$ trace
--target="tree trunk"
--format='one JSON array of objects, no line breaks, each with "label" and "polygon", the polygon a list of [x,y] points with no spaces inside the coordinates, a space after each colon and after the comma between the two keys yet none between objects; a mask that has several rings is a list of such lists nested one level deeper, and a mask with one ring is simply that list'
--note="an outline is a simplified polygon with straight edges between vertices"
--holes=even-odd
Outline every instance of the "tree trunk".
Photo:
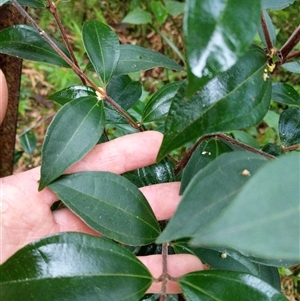
[{"label": "tree trunk", "polygon": [[[12,174],[13,170],[14,156],[15,142],[17,122],[19,96],[22,64],[22,60],[14,57],[3,54],[0,54],[0,67],[5,75],[7,80],[9,97],[6,115],[0,128],[0,177],[6,176]],[[0,30],[15,24],[24,23],[25,19],[19,13],[12,5],[2,5],[0,8]]]}]

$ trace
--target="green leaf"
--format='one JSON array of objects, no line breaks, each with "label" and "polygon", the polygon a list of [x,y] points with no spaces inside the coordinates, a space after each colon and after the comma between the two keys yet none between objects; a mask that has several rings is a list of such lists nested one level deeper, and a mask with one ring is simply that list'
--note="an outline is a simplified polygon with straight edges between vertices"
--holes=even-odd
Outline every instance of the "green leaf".
[{"label": "green leaf", "polygon": [[279,120],[279,134],[281,142],[284,146],[288,146],[295,145],[300,143],[300,108],[293,107],[287,109],[281,113]]},{"label": "green leaf", "polygon": [[124,109],[127,110],[130,108],[138,101],[142,94],[142,86],[140,82],[138,81],[132,81],[128,75],[120,75],[118,76],[113,76],[108,85],[107,86],[106,91],[109,96],[118,104]]},{"label": "green leaf", "polygon": [[43,238],[26,246],[20,250],[4,263],[0,268],[1,300],[19,300],[34,301],[41,300],[45,301],[62,300],[72,301],[93,300],[120,300],[124,301],[139,300],[151,284],[152,278],[149,272],[141,262],[131,253],[116,243],[105,239],[79,233],[62,233]]},{"label": "green leaf", "polygon": [[82,158],[96,145],[102,134],[105,123],[105,118],[103,106],[103,102],[94,97],[89,96],[73,100],[62,107],[55,116],[50,125],[47,131],[42,150],[42,156],[41,177],[39,185],[39,190],[41,190],[58,177],[71,166]]},{"label": "green leaf", "polygon": [[239,272],[229,271],[210,270],[208,271],[194,272],[181,277],[179,281],[180,287],[187,301],[216,301],[214,300],[223,301],[241,301],[239,300],[248,301],[287,301],[286,297],[281,294],[281,293],[265,282],[255,276]]},{"label": "green leaf", "polygon": [[288,71],[295,73],[300,73],[300,62],[289,62],[282,65],[282,67]]},{"label": "green leaf", "polygon": [[92,228],[107,237],[128,245],[141,245],[150,243],[154,241],[160,232],[158,223],[149,204],[137,187],[128,180],[121,176],[107,172],[82,172],[71,175],[64,176],[51,183],[49,186],[69,208]]},{"label": "green leaf", "polygon": [[174,248],[176,253],[188,253],[193,254],[200,258],[202,262],[203,262],[209,265],[210,269],[218,269],[225,270],[242,272],[250,274],[261,279],[280,291],[281,287],[280,278],[278,270],[276,267],[271,267],[260,264],[252,261],[251,258],[245,256],[238,251],[222,248],[206,248],[192,247],[188,245],[186,241],[180,241],[172,244]]},{"label": "green leaf", "polygon": [[174,182],[175,180],[172,163],[166,158],[158,163],[138,169],[134,171],[128,172],[123,175],[134,184],[139,187],[142,187],[160,183]]},{"label": "green leaf", "polygon": [[289,267],[294,266],[299,264],[299,260],[278,259],[271,258],[267,259],[268,258],[264,258],[249,256],[250,259],[254,262],[269,266],[278,267]]},{"label": "green leaf", "polygon": [[272,100],[276,101],[277,102],[286,104],[291,105],[300,105],[300,97],[298,93],[293,87],[288,84],[279,82],[274,82],[276,83],[272,83]]},{"label": "green leaf", "polygon": [[263,76],[265,67],[266,57],[261,49],[255,48],[247,53],[239,62],[226,72],[212,80],[197,93],[189,99],[185,98],[186,91],[184,83],[179,89],[172,102],[165,125],[165,133],[162,145],[159,152],[158,161],[173,150],[205,134],[221,131],[229,131],[252,126],[260,122],[268,110],[271,98],[271,82],[268,78],[265,82]]},{"label": "green leaf", "polygon": [[188,91],[190,95],[199,89],[200,87],[219,73],[227,70],[233,66],[237,61],[248,49],[257,31],[261,12],[260,0],[249,1],[227,0],[229,1],[217,0],[194,0],[187,2],[184,23],[184,30],[185,42],[188,66],[188,76],[189,82]]},{"label": "green leaf", "polygon": [[170,1],[165,1],[165,4],[169,14],[173,16],[174,17],[176,17],[181,14],[184,13],[185,3],[181,3],[176,1],[168,0]]},{"label": "green leaf", "polygon": [[289,6],[290,5],[296,1],[294,0],[262,0],[262,7],[263,9],[280,10],[284,8]]},{"label": "green leaf", "polygon": [[[62,105],[63,105],[75,99],[92,96],[97,97],[97,94],[96,94],[94,89],[90,87],[86,86],[70,86],[49,96],[48,99],[53,100],[58,103]],[[128,124],[128,122],[126,118],[122,115],[112,106],[107,102],[104,102],[104,106],[106,121],[106,123],[110,124]],[[125,98],[122,95],[121,99]],[[137,90],[139,89],[137,86]]]},{"label": "green leaf", "polygon": [[150,13],[140,8],[137,8],[127,14],[122,21],[122,23],[135,24],[137,25],[150,23],[152,22],[152,18]]},{"label": "green leaf", "polygon": [[201,142],[192,155],[183,171],[180,190],[180,194],[182,194],[187,186],[191,180],[195,175],[195,174],[201,170],[221,154],[226,152],[230,152],[234,150],[230,145],[222,141],[212,138],[213,139],[208,139]]},{"label": "green leaf", "polygon": [[122,124],[128,124],[128,120],[119,112],[110,104],[108,102],[104,102],[104,106],[106,119],[106,123],[109,124],[115,124],[113,125]]},{"label": "green leaf", "polygon": [[281,260],[294,260],[300,262],[300,254],[299,235],[300,223],[299,216],[300,212],[299,197],[299,170],[300,154],[296,153],[292,153],[281,157],[267,164],[263,167],[248,181],[239,194],[232,198],[232,202],[215,221],[207,226],[203,231],[199,231],[190,242],[194,245],[201,246],[219,246],[236,249],[247,255],[257,257]]},{"label": "green leaf", "polygon": [[272,155],[275,156],[279,156],[283,154],[284,153],[282,148],[278,145],[271,143],[267,143],[262,149],[262,151]]},{"label": "green leaf", "polygon": [[265,116],[264,115],[263,121],[270,127],[275,129],[276,131],[278,127],[279,117],[280,117],[279,114],[273,111],[269,110]]},{"label": "green leaf", "polygon": [[159,90],[155,93],[153,95],[149,100],[146,105],[143,112],[142,122],[160,121],[164,119],[166,116],[169,110],[171,103],[172,99],[175,95],[181,85],[182,85],[183,81],[179,81],[175,82],[171,82],[164,86]]},{"label": "green leaf", "polygon": [[82,98],[83,97],[96,96],[95,90],[93,88],[86,86],[74,85],[76,86],[71,86],[57,92],[49,96],[48,97],[49,100],[52,100],[62,105],[63,105],[69,102],[74,99]]},{"label": "green leaf", "polygon": [[[57,65],[65,67],[70,67],[56,52],[40,35],[36,29],[30,26],[21,24],[6,28],[0,32],[0,53],[2,53],[24,59]],[[52,38],[52,41],[69,57],[67,49],[60,43]]]},{"label": "green leaf", "polygon": [[[18,3],[23,6],[27,6],[37,8],[46,8],[47,2],[46,2],[42,0],[17,0]],[[4,0],[0,1],[0,5],[1,5],[3,1]],[[9,1],[4,1],[4,3],[7,2]]]},{"label": "green leaf", "polygon": [[32,155],[35,149],[37,144],[37,140],[35,135],[32,131],[28,131],[19,136],[20,140],[20,143],[22,147],[27,154]]},{"label": "green leaf", "polygon": [[104,84],[107,84],[114,73],[120,56],[120,46],[119,41],[117,35],[113,32],[109,26],[105,24],[95,20],[90,20],[85,23],[82,30],[82,37],[84,46],[97,74],[98,74]]},{"label": "green leaf", "polygon": [[151,1],[150,3],[150,7],[155,17],[155,18],[159,25],[162,25],[166,20],[168,16],[168,12],[166,7],[165,7],[161,1]]},{"label": "green leaf", "polygon": [[210,223],[219,218],[219,215],[227,208],[234,198],[242,189],[250,178],[267,160],[261,156],[243,151],[236,151],[223,154],[198,172],[190,182],[185,190],[180,203],[173,217],[169,222],[164,230],[157,240],[157,243],[161,243],[174,240],[181,238],[193,236],[198,233]]},{"label": "green leaf", "polygon": [[244,131],[240,130],[234,130],[236,131],[231,131],[231,133],[234,137],[236,140],[253,147],[256,148],[260,148],[260,146],[259,142],[248,133]]},{"label": "green leaf", "polygon": [[[276,32],[275,27],[272,22],[272,20],[267,12],[264,10],[262,13],[264,17],[268,32],[271,39],[272,45],[276,45]],[[266,47],[268,46],[266,40],[265,41],[265,36],[263,32],[262,25],[261,23],[258,29],[258,32],[260,37],[262,41]]]},{"label": "green leaf", "polygon": [[143,71],[157,67],[161,67],[168,68],[173,70],[182,71],[185,69],[174,61],[162,54],[158,52],[135,45],[120,45],[120,56],[117,67],[115,71],[114,75],[126,74]]}]

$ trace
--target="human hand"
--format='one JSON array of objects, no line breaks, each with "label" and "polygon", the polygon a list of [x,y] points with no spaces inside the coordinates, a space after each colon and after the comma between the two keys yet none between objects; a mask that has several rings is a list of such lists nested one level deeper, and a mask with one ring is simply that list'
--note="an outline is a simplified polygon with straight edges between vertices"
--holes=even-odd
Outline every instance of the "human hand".
[{"label": "human hand", "polygon": [[[65,208],[52,212],[50,207],[58,198],[50,189],[46,188],[38,193],[38,182],[40,175],[40,167],[31,170],[1,179],[2,199],[0,210],[2,218],[1,227],[2,235],[0,264],[19,249],[29,243],[44,236],[60,232],[71,231],[83,232],[95,235],[99,235],[85,224],[75,215],[69,209]],[[108,171],[119,174],[155,163],[157,154],[162,141],[162,134],[151,131],[129,135],[95,146],[93,150],[80,161],[70,168],[67,173],[82,171]],[[180,182],[158,184],[141,188],[153,211],[158,220],[169,219],[173,215],[180,200],[179,193]],[[202,263],[197,257],[186,254],[168,256],[168,271],[171,276],[176,277],[192,271],[203,269]],[[162,260],[161,255],[138,257],[147,267],[155,278],[160,277],[162,270]],[[167,291],[169,293],[176,293],[180,291],[178,285],[174,282],[169,281]],[[161,283],[154,283],[147,292],[156,293],[161,292]]]},{"label": "human hand", "polygon": [[0,126],[4,118],[6,112],[8,101],[8,90],[6,81],[5,77],[3,73],[0,68]]}]

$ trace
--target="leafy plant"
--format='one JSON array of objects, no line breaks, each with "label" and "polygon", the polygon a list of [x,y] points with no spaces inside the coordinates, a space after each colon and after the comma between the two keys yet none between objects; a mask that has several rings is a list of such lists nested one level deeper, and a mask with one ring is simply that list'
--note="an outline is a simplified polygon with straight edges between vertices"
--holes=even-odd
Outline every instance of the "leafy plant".
[{"label": "leafy plant", "polygon": [[[43,238],[26,246],[0,266],[1,297],[7,300],[37,300],[47,288],[42,300],[149,300],[145,293],[155,279],[133,254],[160,252],[167,260],[168,244],[176,253],[192,253],[210,266],[210,270],[191,273],[175,279],[165,273],[158,279],[165,283],[170,279],[179,282],[185,300],[287,300],[280,292],[280,282],[277,268],[300,263],[299,235],[299,189],[300,97],[293,87],[285,83],[273,82],[272,73],[282,66],[292,63],[296,66],[300,51],[292,52],[300,37],[299,26],[285,44],[278,50],[274,45],[276,37],[272,22],[268,15],[269,9],[280,9],[291,4],[292,0],[278,1],[225,1],[195,0],[186,2],[183,28],[186,51],[186,69],[166,56],[135,45],[120,45],[117,35],[108,25],[95,20],[86,21],[82,29],[82,41],[90,61],[88,68],[95,71],[102,83],[100,87],[80,69],[63,29],[62,34],[66,46],[47,35],[19,4],[42,8],[47,4],[41,0],[11,0],[13,4],[29,19],[32,25],[17,25],[0,31],[0,52],[24,58],[72,68],[83,84],[64,88],[48,97],[62,105],[49,127],[43,145],[40,190],[47,186],[59,196],[60,200],[92,228],[102,233],[106,238],[98,238],[83,234],[65,233]],[[147,130],[156,122],[164,122],[164,139],[157,158],[158,163],[121,176],[106,172],[84,172],[63,176],[66,170],[90,151],[96,144],[106,140],[104,133],[108,124],[129,126],[137,131]],[[181,179],[182,200],[174,216],[165,226],[157,222],[149,205],[137,187],[158,183],[175,181]],[[238,131],[255,126],[265,119],[271,124],[269,111],[271,99],[289,107],[280,114],[277,129],[281,144],[267,144],[261,150],[236,140],[227,133],[238,135]],[[168,83],[152,95],[141,113],[131,108],[139,105],[142,89],[141,82],[132,80],[129,74],[159,66],[180,71],[184,80]],[[174,1],[152,1],[148,4],[158,23],[163,23]],[[191,143],[195,143],[176,165],[171,157],[174,150]],[[252,43],[258,30],[265,45],[264,49]],[[55,6],[50,0],[46,6],[59,21]],[[161,300],[165,300],[165,292],[161,291]],[[153,295],[150,300],[156,300],[160,295]]]}]

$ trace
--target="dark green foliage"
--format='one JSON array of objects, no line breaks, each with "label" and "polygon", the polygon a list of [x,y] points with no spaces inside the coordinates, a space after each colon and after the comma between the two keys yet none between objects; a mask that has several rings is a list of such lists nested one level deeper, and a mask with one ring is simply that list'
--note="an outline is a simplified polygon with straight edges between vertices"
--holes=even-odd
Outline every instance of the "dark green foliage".
[{"label": "dark green foliage", "polygon": [[[82,27],[82,41],[89,60],[87,71],[95,71],[101,88],[72,62],[66,63],[33,27],[22,24],[0,31],[0,52],[26,59],[73,68],[83,81],[82,85],[74,84],[47,97],[62,105],[49,126],[43,145],[40,190],[47,186],[55,192],[64,204],[92,228],[102,234],[105,238],[99,238],[77,233],[64,233],[41,239],[24,247],[0,266],[0,295],[3,300],[157,300],[158,295],[143,297],[153,280],[149,272],[132,253],[146,255],[159,254],[167,243],[178,253],[193,253],[210,266],[212,270],[190,273],[177,279],[186,300],[239,300],[288,300],[281,294],[277,267],[300,263],[299,234],[299,168],[300,157],[298,152],[285,153],[300,147],[300,95],[290,84],[274,81],[271,74],[283,64],[293,72],[298,72],[299,62],[290,60],[288,55],[295,46],[288,42],[278,53],[272,46],[278,41],[269,11],[284,8],[295,1],[289,0],[284,1],[190,0],[185,4],[175,1],[153,1],[143,4],[139,2],[123,21],[132,24],[143,24],[156,31],[181,60],[180,64],[160,53],[134,45],[122,45],[112,27],[97,20],[88,20]],[[139,130],[158,129],[165,133],[156,164],[128,172],[121,176],[106,172],[83,172],[67,175],[62,174],[82,158],[97,144],[108,140],[107,132],[112,128],[123,135]],[[158,223],[150,206],[138,187],[173,182],[180,179],[182,199],[174,216],[167,222]],[[143,95],[145,89],[135,73],[156,67],[163,67],[177,72],[178,81],[164,82],[157,91],[144,100]],[[151,24],[153,19],[158,26],[184,11],[183,31],[185,48],[185,58],[174,43]],[[253,130],[264,131],[265,124],[260,123],[269,116],[270,104],[280,113],[279,124],[272,125],[280,140],[265,145],[261,152],[258,148],[261,142],[254,139]],[[35,147],[35,137],[29,132],[21,138],[24,150],[31,155]],[[35,7],[45,6],[43,1],[23,1],[19,4]],[[53,43],[70,59],[70,54],[66,47],[52,38]],[[252,44],[258,31],[266,49]],[[177,296],[169,296],[167,300],[178,300]],[[182,147],[190,149],[184,155]],[[246,145],[238,141],[242,137]]]}]

